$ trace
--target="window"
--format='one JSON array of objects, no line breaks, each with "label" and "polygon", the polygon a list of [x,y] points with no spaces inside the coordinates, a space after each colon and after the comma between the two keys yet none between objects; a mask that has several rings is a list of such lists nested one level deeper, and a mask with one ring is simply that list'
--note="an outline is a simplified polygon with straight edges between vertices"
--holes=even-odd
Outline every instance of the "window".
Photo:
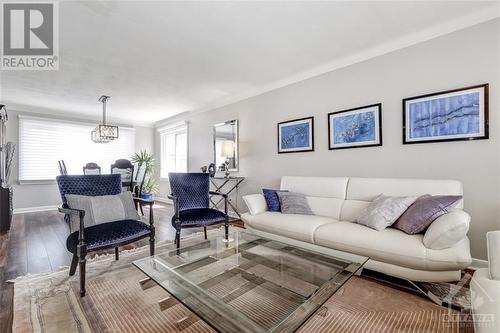
[{"label": "window", "polygon": [[99,144],[91,141],[90,132],[96,125],[76,122],[67,122],[59,120],[23,116],[19,116],[19,182],[25,181],[54,180],[59,173],[57,160],[64,160],[69,174],[83,174],[83,166],[89,162],[94,162],[101,166],[103,173],[110,173],[110,165],[116,160],[122,158],[129,159],[135,149],[135,132],[133,128],[119,127],[119,138],[109,143]]},{"label": "window", "polygon": [[168,172],[187,172],[187,158],[188,154],[187,135],[187,127],[186,123],[182,123],[166,128],[160,129],[161,155],[161,161],[160,178],[168,178]]}]

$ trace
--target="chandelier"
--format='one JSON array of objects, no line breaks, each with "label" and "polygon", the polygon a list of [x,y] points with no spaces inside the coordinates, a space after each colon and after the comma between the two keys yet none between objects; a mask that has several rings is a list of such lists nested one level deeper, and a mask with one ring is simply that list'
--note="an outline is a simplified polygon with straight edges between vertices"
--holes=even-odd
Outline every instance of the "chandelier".
[{"label": "chandelier", "polygon": [[102,124],[97,125],[91,132],[91,140],[96,143],[107,143],[113,140],[118,138],[119,132],[118,126],[114,126],[106,124],[106,104],[108,99],[110,99],[110,95],[109,97],[104,95],[98,98],[99,102],[102,102],[103,106],[103,113]]}]

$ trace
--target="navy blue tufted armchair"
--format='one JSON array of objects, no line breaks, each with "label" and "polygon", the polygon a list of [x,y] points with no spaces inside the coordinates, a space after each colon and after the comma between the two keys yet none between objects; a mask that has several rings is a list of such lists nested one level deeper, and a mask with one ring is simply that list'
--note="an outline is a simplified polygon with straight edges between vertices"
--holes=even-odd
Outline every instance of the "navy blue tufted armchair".
[{"label": "navy blue tufted armchair", "polygon": [[[204,227],[205,235],[205,240],[207,237],[206,226],[222,223],[225,223],[225,235],[227,240],[228,235],[229,221],[227,213],[228,209],[227,202],[227,195],[209,190],[209,173],[169,173],[169,180],[172,194],[168,197],[174,201],[174,215],[172,218],[172,224],[176,231],[175,241],[177,246],[177,253],[179,253],[181,228]],[[225,208],[224,212],[214,209],[209,208],[209,194],[216,195],[221,195],[225,201]]]},{"label": "navy blue tufted armchair", "polygon": [[79,230],[73,232],[67,237],[66,246],[69,252],[73,254],[69,275],[71,276],[75,274],[77,266],[79,264],[80,282],[80,295],[85,297],[85,275],[86,257],[87,253],[100,250],[115,248],[115,257],[118,261],[118,247],[137,241],[143,238],[149,237],[150,249],[150,254],[154,256],[155,230],[153,212],[153,201],[139,198],[133,198],[136,205],[139,203],[150,207],[149,225],[141,221],[135,220],[112,221],[96,225],[85,227],[84,222],[85,210],[73,209],[68,207],[65,195],[70,194],[75,194],[89,196],[115,195],[122,193],[122,180],[119,174],[112,175],[82,175],[74,176],[64,175],[56,177],[63,204],[59,211],[67,215],[74,215],[79,217]]}]

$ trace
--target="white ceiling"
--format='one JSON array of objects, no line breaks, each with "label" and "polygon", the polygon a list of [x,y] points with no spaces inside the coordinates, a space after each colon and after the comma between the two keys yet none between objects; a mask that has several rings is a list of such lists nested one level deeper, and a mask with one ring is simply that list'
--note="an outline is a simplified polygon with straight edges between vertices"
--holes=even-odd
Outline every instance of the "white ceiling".
[{"label": "white ceiling", "polygon": [[60,66],[58,71],[0,71],[0,101],[12,109],[48,112],[99,119],[101,110],[97,97],[102,94],[112,95],[107,107],[110,119],[127,123],[150,124],[182,112],[205,110],[257,94],[347,65],[484,21],[498,16],[498,2],[472,1],[432,2],[201,2],[92,1],[67,1],[59,5]]}]

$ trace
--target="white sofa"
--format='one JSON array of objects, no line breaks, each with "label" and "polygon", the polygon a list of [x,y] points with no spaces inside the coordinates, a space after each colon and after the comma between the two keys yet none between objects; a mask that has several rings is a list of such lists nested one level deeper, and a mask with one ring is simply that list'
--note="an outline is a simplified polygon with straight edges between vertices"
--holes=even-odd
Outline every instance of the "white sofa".
[{"label": "white sofa", "polygon": [[496,333],[500,332],[500,231],[487,232],[488,262],[488,268],[483,268],[476,270],[470,284],[475,333]]},{"label": "white sofa", "polygon": [[437,195],[462,195],[462,183],[452,180],[393,179],[373,178],[321,177],[304,177],[284,176],[281,180],[281,189],[305,194],[312,211],[315,215],[294,215],[268,211],[264,196],[260,194],[247,195],[243,197],[249,211],[241,216],[246,227],[255,232],[267,236],[290,241],[299,246],[313,244],[316,249],[323,250],[333,249],[370,257],[364,268],[413,281],[456,281],[460,279],[460,270],[469,266],[471,262],[469,241],[466,235],[471,217],[462,210],[463,200],[459,201],[451,212],[440,217],[428,228],[425,234],[410,235],[393,228],[378,231],[356,223],[357,217],[361,210],[380,194],[392,196],[413,196],[426,194]]}]

